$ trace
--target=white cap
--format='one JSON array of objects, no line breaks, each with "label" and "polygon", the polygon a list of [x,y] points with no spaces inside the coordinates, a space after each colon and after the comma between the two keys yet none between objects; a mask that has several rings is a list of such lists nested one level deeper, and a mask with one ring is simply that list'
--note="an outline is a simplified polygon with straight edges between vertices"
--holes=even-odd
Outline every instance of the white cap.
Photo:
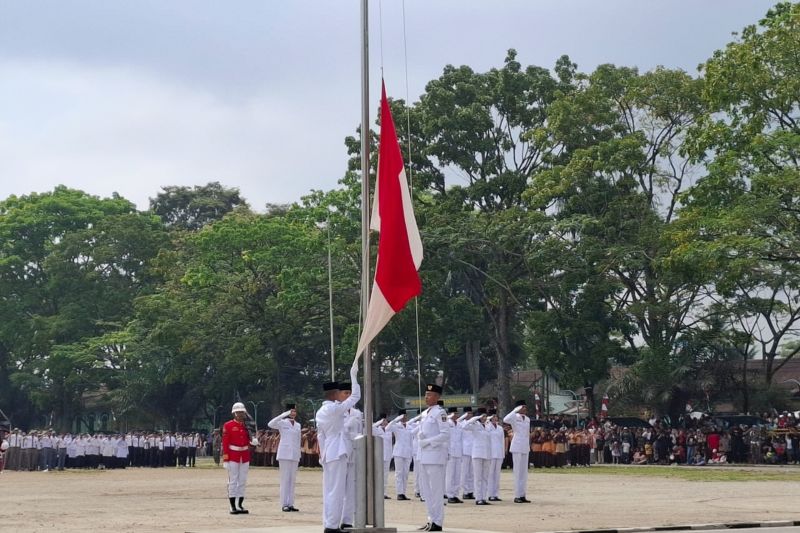
[{"label": "white cap", "polygon": [[242,402],[237,402],[233,404],[231,411],[232,413],[241,412],[245,412],[246,414],[247,410]]}]

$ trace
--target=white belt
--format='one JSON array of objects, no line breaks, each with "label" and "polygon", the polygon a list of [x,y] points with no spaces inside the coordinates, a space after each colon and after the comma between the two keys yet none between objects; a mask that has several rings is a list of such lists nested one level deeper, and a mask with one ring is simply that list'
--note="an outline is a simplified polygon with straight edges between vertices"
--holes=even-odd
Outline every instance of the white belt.
[{"label": "white belt", "polygon": [[238,452],[248,451],[250,447],[246,446],[241,446],[229,445],[229,448],[234,451],[240,451]]}]

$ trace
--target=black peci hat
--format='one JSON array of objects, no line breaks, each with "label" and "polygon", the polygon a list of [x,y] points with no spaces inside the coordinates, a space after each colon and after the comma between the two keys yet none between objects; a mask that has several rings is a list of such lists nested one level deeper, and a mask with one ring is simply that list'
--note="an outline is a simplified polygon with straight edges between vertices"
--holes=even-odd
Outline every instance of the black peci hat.
[{"label": "black peci hat", "polygon": [[474,411],[473,410],[471,406],[467,406],[463,408],[463,412],[465,413],[470,412]]},{"label": "black peci hat", "polygon": [[481,407],[477,409],[476,414],[479,415],[485,415],[487,412],[486,408],[482,407]]},{"label": "black peci hat", "polygon": [[526,406],[526,401],[523,399],[519,400],[518,399],[515,403],[515,407],[518,406]]},{"label": "black peci hat", "polygon": [[399,410],[398,411],[398,415],[406,415],[406,409],[401,409]]},{"label": "black peci hat", "polygon": [[434,384],[427,384],[426,387],[426,392],[432,392],[441,395],[443,391],[442,387],[438,385]]},{"label": "black peci hat", "polygon": [[340,383],[339,384],[339,390],[350,391],[352,390],[352,384],[349,382],[342,382]]},{"label": "black peci hat", "polygon": [[294,403],[287,403],[285,407],[286,407],[287,411],[288,410],[296,409],[296,404]]},{"label": "black peci hat", "polygon": [[326,391],[339,390],[340,386],[339,382],[334,381],[332,382],[327,382],[323,384],[323,391]]},{"label": "black peci hat", "polygon": [[449,407],[447,411],[449,413],[456,413],[457,411],[457,407]]}]

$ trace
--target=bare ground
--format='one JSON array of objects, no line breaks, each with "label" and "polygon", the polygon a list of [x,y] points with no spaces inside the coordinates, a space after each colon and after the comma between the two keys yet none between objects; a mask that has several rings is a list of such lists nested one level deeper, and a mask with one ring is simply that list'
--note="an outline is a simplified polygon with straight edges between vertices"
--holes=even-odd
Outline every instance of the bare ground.
[{"label": "bare ground", "polygon": [[[232,516],[227,513],[226,472],[204,460],[194,469],[130,469],[114,471],[20,472],[5,471],[0,478],[0,531],[17,533],[45,531],[74,532],[114,531],[127,532],[223,531],[270,528],[276,531],[294,526],[321,527],[321,470],[302,468],[298,476],[296,505],[302,512],[282,514],[278,500],[278,471],[273,468],[251,468],[245,505],[252,514]],[[771,469],[782,474],[769,481],[691,481],[647,475],[637,476],[615,474],[612,470],[588,474],[579,470],[567,473],[532,471],[529,480],[531,505],[512,504],[512,472],[503,470],[501,481],[501,501],[489,507],[476,507],[473,502],[446,507],[446,528],[520,532],[658,526],[705,523],[800,520],[800,468]],[[386,526],[394,524],[424,524],[427,519],[423,502],[385,500]],[[389,475],[393,495],[394,474]]]}]

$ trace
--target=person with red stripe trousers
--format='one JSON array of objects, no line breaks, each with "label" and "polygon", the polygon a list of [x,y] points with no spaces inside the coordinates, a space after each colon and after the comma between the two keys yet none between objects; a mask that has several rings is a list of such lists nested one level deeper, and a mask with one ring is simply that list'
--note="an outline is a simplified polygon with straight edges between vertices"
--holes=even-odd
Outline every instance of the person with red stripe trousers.
[{"label": "person with red stripe trousers", "polygon": [[529,460],[531,420],[527,415],[527,408],[525,400],[518,400],[514,409],[504,417],[503,422],[511,426],[513,434],[509,449],[512,455],[513,473],[515,482],[514,503],[530,503],[526,496]]},{"label": "person with red stripe trousers", "polygon": [[287,410],[268,422],[268,427],[279,431],[280,437],[276,457],[279,463],[280,479],[280,497],[283,512],[298,512],[294,506],[295,486],[298,467],[301,454],[300,444],[301,438],[301,426],[296,420],[296,404],[290,403],[285,405]]},{"label": "person with red stripe trousers", "polygon": [[230,507],[230,514],[247,514],[250,512],[242,507],[250,462],[250,445],[256,445],[255,438],[251,438],[249,430],[244,422],[248,415],[244,403],[237,402],[232,405],[232,414],[234,418],[223,425],[222,432],[222,455],[223,466],[228,472],[228,495]]}]

